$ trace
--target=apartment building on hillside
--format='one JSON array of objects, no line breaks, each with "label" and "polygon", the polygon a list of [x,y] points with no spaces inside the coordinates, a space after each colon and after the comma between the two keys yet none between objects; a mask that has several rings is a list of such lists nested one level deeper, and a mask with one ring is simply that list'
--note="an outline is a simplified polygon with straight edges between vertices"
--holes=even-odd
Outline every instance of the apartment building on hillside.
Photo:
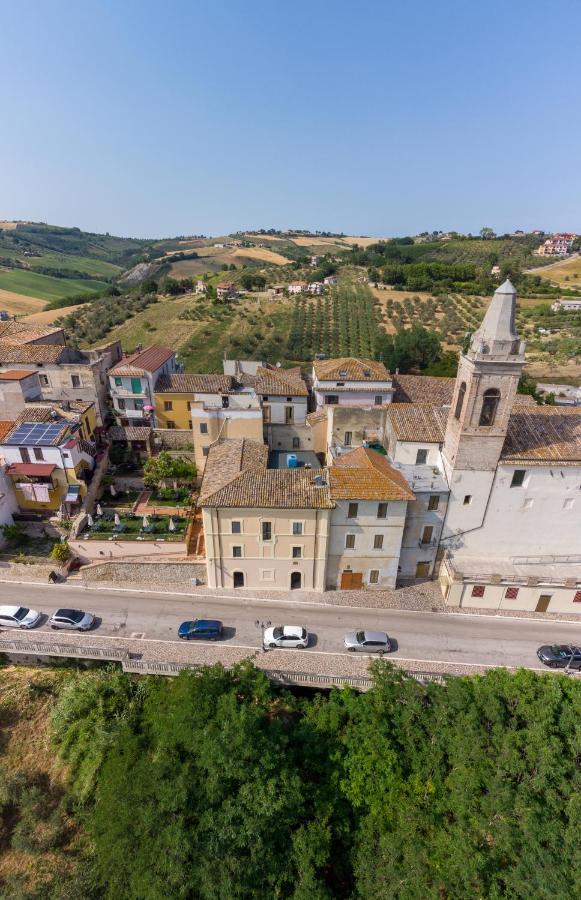
[{"label": "apartment building on hillside", "polygon": [[114,412],[121,426],[133,426],[156,425],[154,395],[156,382],[161,375],[176,373],[178,369],[175,350],[154,345],[123,358],[108,371],[109,390]]},{"label": "apartment building on hillside", "polygon": [[391,402],[394,393],[393,380],[383,363],[368,359],[348,357],[336,359],[316,359],[313,364],[312,379],[316,410],[326,405],[373,406],[380,406]]},{"label": "apartment building on hillside", "polygon": [[15,371],[28,371],[37,375],[42,399],[55,402],[95,403],[98,426],[103,427],[108,413],[109,397],[107,371],[120,360],[122,355],[120,342],[116,341],[93,350],[76,350],[65,345],[62,330],[57,329],[57,336],[63,336],[63,341],[15,343],[0,338],[0,375]]}]

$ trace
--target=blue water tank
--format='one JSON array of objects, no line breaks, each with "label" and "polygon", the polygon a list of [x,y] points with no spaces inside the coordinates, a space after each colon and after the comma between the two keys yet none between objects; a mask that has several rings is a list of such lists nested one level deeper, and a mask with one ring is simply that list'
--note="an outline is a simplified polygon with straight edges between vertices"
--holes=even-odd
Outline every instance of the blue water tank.
[{"label": "blue water tank", "polygon": [[292,468],[298,468],[298,459],[296,454],[287,454],[287,466],[289,469]]}]

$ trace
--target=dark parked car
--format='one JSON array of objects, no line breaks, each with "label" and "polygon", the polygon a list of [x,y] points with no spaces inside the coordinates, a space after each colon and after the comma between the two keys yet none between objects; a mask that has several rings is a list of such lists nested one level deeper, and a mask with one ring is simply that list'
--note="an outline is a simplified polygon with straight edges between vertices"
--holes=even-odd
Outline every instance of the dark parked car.
[{"label": "dark parked car", "polygon": [[179,626],[178,633],[179,637],[186,640],[195,639],[216,640],[221,637],[223,629],[222,622],[218,620],[196,619],[192,621],[185,621]]},{"label": "dark parked car", "polygon": [[568,645],[542,645],[537,651],[537,656],[544,665],[554,668],[565,668],[570,664],[570,668],[577,669],[581,668],[581,648]]}]

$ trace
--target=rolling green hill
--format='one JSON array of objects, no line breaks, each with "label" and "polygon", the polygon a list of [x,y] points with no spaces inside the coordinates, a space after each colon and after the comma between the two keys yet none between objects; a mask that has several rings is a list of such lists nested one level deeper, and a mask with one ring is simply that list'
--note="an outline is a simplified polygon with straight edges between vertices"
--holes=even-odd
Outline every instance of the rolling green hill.
[{"label": "rolling green hill", "polygon": [[0,269],[0,289],[27,296],[49,301],[57,300],[89,293],[99,293],[108,289],[109,283],[90,279],[56,278],[24,269]]}]

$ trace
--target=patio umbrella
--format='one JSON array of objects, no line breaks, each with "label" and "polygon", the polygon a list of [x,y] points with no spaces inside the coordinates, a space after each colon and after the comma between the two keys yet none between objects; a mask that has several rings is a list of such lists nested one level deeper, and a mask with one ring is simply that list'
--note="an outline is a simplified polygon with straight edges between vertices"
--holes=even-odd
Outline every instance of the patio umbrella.
[{"label": "patio umbrella", "polygon": [[103,515],[103,511],[101,505],[98,503],[96,507],[96,515],[100,517]]},{"label": "patio umbrella", "polygon": [[112,497],[116,496],[117,493],[115,488],[113,484],[111,484],[110,487],[110,493]]},{"label": "patio umbrella", "polygon": [[92,516],[93,515],[89,514],[87,516],[87,525],[88,527],[92,527],[94,525],[94,521]]},{"label": "patio umbrella", "polygon": [[170,517],[168,525],[168,529],[170,532],[174,532],[176,530],[176,526],[174,522],[173,517]]},{"label": "patio umbrella", "polygon": [[147,515],[144,515],[143,518],[142,523],[142,527],[145,528],[149,527],[149,521]]},{"label": "patio umbrella", "polygon": [[117,526],[121,524],[119,515],[116,513],[115,512],[114,521],[115,526]]}]

